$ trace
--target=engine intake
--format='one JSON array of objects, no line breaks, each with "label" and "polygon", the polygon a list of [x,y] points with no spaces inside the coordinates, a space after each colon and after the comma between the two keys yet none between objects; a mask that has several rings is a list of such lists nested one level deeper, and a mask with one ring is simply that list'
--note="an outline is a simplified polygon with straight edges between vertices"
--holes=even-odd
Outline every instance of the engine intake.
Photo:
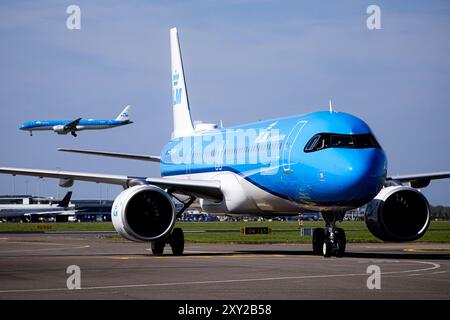
[{"label": "engine intake", "polygon": [[120,235],[132,241],[153,241],[163,238],[170,233],[175,223],[176,217],[176,211],[172,200],[169,195],[165,191],[158,187],[150,185],[139,185],[127,189],[120,193],[118,197],[116,198],[112,207],[112,221],[115,228]]},{"label": "engine intake", "polygon": [[366,224],[369,230],[373,235],[381,240],[397,242],[412,241],[421,238],[427,230],[430,220],[430,211],[427,199],[417,190],[413,188],[404,186],[393,186],[382,189],[380,192],[367,206],[365,218]]}]

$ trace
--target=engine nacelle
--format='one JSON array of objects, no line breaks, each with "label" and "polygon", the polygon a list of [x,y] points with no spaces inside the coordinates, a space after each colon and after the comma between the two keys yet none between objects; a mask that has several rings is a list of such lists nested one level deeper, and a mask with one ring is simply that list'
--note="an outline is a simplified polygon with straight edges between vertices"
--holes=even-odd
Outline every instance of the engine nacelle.
[{"label": "engine nacelle", "polygon": [[67,134],[68,132],[66,130],[64,125],[56,125],[52,127],[53,131],[57,133],[58,134]]},{"label": "engine nacelle", "polygon": [[125,238],[134,241],[152,241],[164,238],[170,233],[175,223],[176,217],[176,212],[175,207],[171,198],[164,190],[158,187],[150,185],[138,185],[127,189],[120,193],[113,203],[111,215],[113,224],[117,232]]},{"label": "engine nacelle", "polygon": [[368,228],[373,235],[381,240],[399,242],[416,240],[423,236],[429,226],[430,218],[430,210],[428,201],[419,191],[413,188],[405,186],[390,186],[382,189],[379,193],[367,206],[365,218],[366,224]]}]

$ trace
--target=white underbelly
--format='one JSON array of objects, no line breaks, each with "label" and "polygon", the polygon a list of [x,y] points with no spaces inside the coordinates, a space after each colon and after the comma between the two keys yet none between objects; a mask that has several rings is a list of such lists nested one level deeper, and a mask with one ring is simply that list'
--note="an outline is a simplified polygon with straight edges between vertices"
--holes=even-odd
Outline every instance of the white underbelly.
[{"label": "white underbelly", "polygon": [[221,181],[222,191],[225,198],[221,203],[216,203],[209,201],[201,200],[202,207],[206,212],[215,213],[251,214],[255,215],[293,213],[297,213],[306,209],[299,204],[272,194],[262,189],[243,178],[239,175],[232,172],[208,172],[200,173],[175,176],[180,179],[205,180],[216,180]]}]

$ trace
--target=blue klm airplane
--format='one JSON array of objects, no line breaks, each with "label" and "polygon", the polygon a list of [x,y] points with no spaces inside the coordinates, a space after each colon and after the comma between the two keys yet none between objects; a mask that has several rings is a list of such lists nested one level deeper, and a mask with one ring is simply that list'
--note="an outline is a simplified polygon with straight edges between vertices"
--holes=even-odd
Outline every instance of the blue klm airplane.
[{"label": "blue klm airplane", "polygon": [[18,128],[21,130],[25,130],[30,132],[30,136],[34,131],[53,131],[60,135],[64,135],[70,133],[75,137],[77,136],[76,132],[83,130],[90,130],[107,129],[125,125],[133,123],[133,122],[129,120],[129,114],[130,106],[126,106],[122,112],[113,120],[93,120],[95,119],[82,120],[82,118],[78,118],[74,120],[66,120],[44,121],[30,121],[23,124]]},{"label": "blue klm airplane", "polygon": [[180,255],[184,252],[184,236],[181,228],[174,228],[175,221],[197,198],[205,212],[222,214],[267,216],[295,215],[301,212],[319,211],[324,219],[325,228],[315,228],[313,235],[313,252],[328,257],[332,255],[341,257],[345,254],[346,240],[344,229],[337,227],[347,210],[366,205],[366,225],[374,235],[384,241],[410,241],[418,239],[426,232],[430,221],[430,208],[427,200],[418,189],[426,187],[433,179],[450,178],[450,172],[393,176],[388,176],[386,155],[369,126],[362,120],[348,113],[329,110],[226,128],[204,123],[193,125],[190,112],[177,31],[174,27],[170,30],[174,128],[171,141],[162,148],[160,156],[156,156],[69,149],[59,149],[62,151],[155,162],[160,163],[161,178],[15,168],[0,168],[0,173],[57,178],[63,187],[71,187],[75,180],[121,185],[125,189],[116,198],[112,207],[113,224],[118,233],[129,240],[151,242],[153,254],[162,254],[166,244],[170,244],[173,254]]}]

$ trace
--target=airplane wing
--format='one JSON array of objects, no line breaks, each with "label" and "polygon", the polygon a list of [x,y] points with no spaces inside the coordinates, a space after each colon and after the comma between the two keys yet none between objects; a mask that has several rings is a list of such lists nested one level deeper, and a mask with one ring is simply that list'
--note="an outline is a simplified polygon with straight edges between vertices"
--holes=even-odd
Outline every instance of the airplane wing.
[{"label": "airplane wing", "polygon": [[440,179],[450,178],[450,170],[445,172],[440,172],[420,174],[403,175],[387,177],[385,181],[390,181],[398,183],[410,183],[411,186],[415,188],[423,188],[429,185],[430,181]]},{"label": "airplane wing", "polygon": [[69,123],[64,126],[64,129],[69,131],[70,130],[76,129],[76,127],[79,123],[82,118],[79,118]]},{"label": "airplane wing", "polygon": [[43,215],[47,216],[50,215],[70,215],[68,216],[74,215],[78,212],[80,211],[78,210],[63,210],[59,211],[51,211],[33,212],[26,213],[23,215],[36,215],[34,216]]},{"label": "airplane wing", "polygon": [[168,178],[156,178],[136,177],[121,175],[116,175],[93,173],[89,173],[49,170],[41,170],[21,168],[0,167],[0,173],[16,175],[34,176],[42,178],[52,178],[68,180],[73,180],[93,182],[120,185],[125,188],[138,184],[147,183],[166,189],[172,193],[179,193],[183,194],[215,201],[220,201],[224,198],[221,190],[220,181],[211,180],[207,181],[201,180],[176,179]]},{"label": "airplane wing", "polygon": [[108,152],[98,151],[86,150],[72,149],[58,148],[57,151],[76,153],[92,155],[111,157],[127,159],[146,161],[155,162],[160,162],[160,157],[158,156],[144,155],[132,154],[118,153]]}]

